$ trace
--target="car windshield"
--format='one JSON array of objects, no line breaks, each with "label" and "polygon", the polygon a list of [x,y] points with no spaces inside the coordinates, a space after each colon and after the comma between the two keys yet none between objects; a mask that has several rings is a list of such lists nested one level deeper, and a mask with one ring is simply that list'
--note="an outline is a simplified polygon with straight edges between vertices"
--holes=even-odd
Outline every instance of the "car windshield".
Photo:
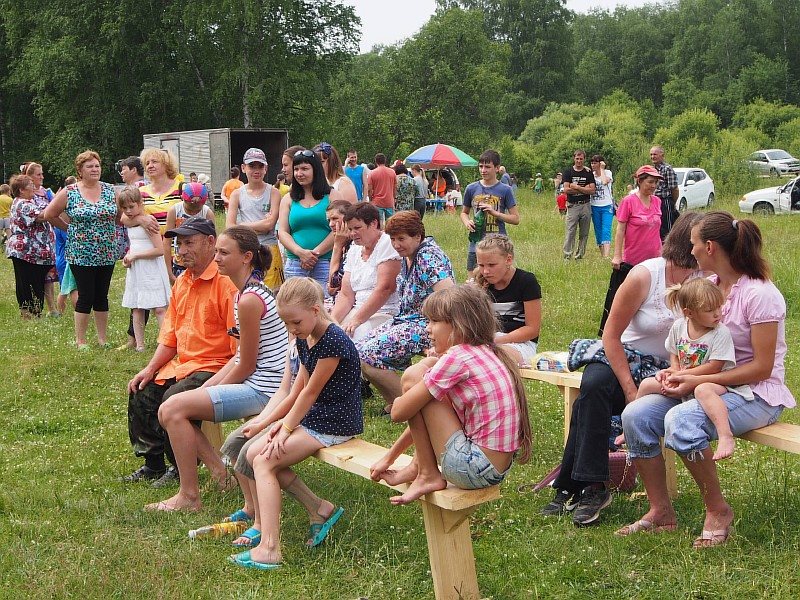
[{"label": "car windshield", "polygon": [[793,157],[786,152],[782,150],[774,150],[776,151],[766,152],[767,155],[770,160],[777,160],[790,159]]},{"label": "car windshield", "polygon": [[680,185],[683,183],[686,173],[681,171],[677,171],[675,172],[678,185]]}]

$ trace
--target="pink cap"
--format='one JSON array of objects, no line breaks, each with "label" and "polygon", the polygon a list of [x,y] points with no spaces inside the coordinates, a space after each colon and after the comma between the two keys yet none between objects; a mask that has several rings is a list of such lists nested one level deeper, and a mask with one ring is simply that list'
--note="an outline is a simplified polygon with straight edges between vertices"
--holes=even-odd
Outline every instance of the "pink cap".
[{"label": "pink cap", "polygon": [[663,177],[654,166],[650,165],[643,165],[637,170],[634,177],[638,180],[641,176],[646,175],[652,176],[663,180]]}]

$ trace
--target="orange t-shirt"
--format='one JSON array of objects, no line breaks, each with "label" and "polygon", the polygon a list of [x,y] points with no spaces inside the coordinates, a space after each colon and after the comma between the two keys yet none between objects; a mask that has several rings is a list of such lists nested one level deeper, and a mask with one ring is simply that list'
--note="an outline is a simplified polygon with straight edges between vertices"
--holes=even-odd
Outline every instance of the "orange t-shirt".
[{"label": "orange t-shirt", "polygon": [[[225,182],[221,192],[223,196],[229,199],[232,195],[233,191],[243,186],[245,184],[239,179],[234,179],[232,178]],[[224,204],[227,209],[228,206],[228,202],[226,200]]]},{"label": "orange t-shirt", "polygon": [[218,372],[234,354],[236,349],[235,339],[226,333],[234,324],[233,307],[234,295],[239,291],[229,278],[219,273],[216,263],[212,262],[200,276],[194,278],[188,270],[178,277],[172,289],[172,296],[158,338],[158,343],[178,349],[177,355],[160,369],[155,380],[159,384],[171,378],[180,380],[198,371]]}]

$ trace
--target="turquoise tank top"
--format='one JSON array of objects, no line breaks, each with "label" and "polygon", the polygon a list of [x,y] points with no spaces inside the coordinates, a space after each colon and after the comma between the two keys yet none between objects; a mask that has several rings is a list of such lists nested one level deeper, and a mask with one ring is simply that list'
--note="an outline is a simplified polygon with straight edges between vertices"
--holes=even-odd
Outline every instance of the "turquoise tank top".
[{"label": "turquoise tank top", "polygon": [[[325,195],[322,199],[313,206],[307,208],[301,205],[299,201],[292,201],[289,214],[289,232],[296,243],[303,249],[311,250],[320,244],[331,232],[326,216],[326,211],[329,204],[329,196]],[[330,260],[332,252],[328,251],[319,259]],[[297,259],[296,255],[287,249],[287,257]]]}]

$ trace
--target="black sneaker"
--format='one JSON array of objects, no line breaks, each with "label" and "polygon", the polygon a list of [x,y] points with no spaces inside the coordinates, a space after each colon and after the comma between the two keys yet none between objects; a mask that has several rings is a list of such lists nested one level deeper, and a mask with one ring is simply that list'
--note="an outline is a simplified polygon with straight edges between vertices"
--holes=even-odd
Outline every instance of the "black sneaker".
[{"label": "black sneaker", "polygon": [[584,526],[593,524],[597,522],[599,518],[601,510],[610,505],[612,501],[611,493],[606,488],[598,488],[588,487],[583,490],[577,505],[573,513],[573,523],[578,526]]},{"label": "black sneaker", "polygon": [[177,468],[174,466],[169,466],[166,470],[156,481],[151,484],[153,488],[162,488],[172,484],[179,481],[179,474]]},{"label": "black sneaker", "polygon": [[129,483],[150,480],[157,480],[165,474],[165,470],[157,471],[145,465],[130,474],[121,478],[120,481]]},{"label": "black sneaker", "polygon": [[555,496],[551,502],[546,505],[540,510],[540,514],[546,516],[554,516],[563,514],[563,513],[572,511],[576,507],[577,502],[573,493],[566,490],[556,490]]}]

